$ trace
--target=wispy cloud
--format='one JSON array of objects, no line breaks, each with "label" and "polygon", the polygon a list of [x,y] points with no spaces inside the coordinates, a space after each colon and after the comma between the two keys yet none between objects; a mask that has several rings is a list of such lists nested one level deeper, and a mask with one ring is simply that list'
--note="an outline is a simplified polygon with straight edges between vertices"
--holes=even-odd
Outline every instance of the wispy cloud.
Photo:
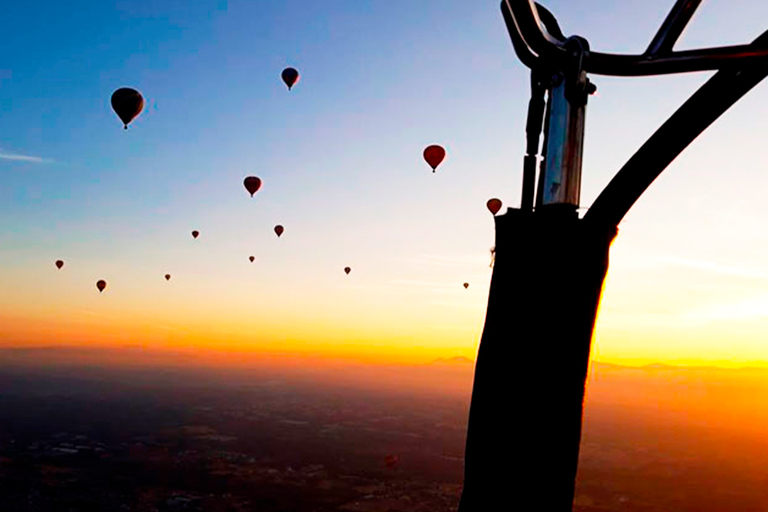
[{"label": "wispy cloud", "polygon": [[761,269],[727,265],[709,261],[672,257],[661,257],[657,259],[664,264],[676,266],[681,266],[703,270],[721,274],[759,279],[768,279],[768,273]]},{"label": "wispy cloud", "polygon": [[768,294],[762,293],[745,299],[740,301],[719,304],[715,304],[689,311],[684,314],[683,318],[694,323],[704,324],[720,320],[740,320],[768,318]]},{"label": "wispy cloud", "polygon": [[40,163],[48,163],[53,162],[53,160],[36,156],[27,155],[12,153],[6,153],[0,150],[0,160],[21,161],[25,162]]}]

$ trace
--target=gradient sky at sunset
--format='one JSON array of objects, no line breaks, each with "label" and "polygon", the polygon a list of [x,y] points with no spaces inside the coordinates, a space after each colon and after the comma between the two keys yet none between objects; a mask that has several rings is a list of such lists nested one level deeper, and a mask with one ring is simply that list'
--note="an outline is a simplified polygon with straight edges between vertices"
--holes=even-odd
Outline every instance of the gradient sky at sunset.
[{"label": "gradient sky at sunset", "polygon": [[[294,1],[15,2],[6,6],[0,24],[0,45],[6,49],[0,65],[0,346],[98,344],[314,352],[387,361],[422,361],[459,354],[473,359],[483,324],[489,284],[493,223],[484,202],[498,196],[508,207],[519,204],[529,70],[516,60],[496,0]],[[596,334],[595,354],[602,361],[743,364],[768,364],[768,137],[768,83],[754,89],[675,161],[626,217],[614,246]],[[599,90],[588,107],[582,202],[587,207],[627,158],[710,74],[698,73],[671,77],[622,79],[593,76]],[[559,2],[546,2],[566,34],[585,35],[594,50],[641,53],[671,6],[672,0]],[[678,49],[749,42],[768,27],[768,2],[711,0],[700,7]],[[120,86],[136,87],[146,98],[145,110],[126,132],[110,107],[110,93]],[[421,158],[422,149],[433,142],[446,146],[448,157],[434,175]],[[285,66],[297,67],[303,78],[290,93],[279,78]],[[263,187],[252,200],[241,185],[244,175],[261,176]],[[94,283],[103,277],[110,285],[100,296]],[[287,229],[279,240],[271,230],[279,222]],[[60,272],[52,264],[59,257],[67,262]]]}]

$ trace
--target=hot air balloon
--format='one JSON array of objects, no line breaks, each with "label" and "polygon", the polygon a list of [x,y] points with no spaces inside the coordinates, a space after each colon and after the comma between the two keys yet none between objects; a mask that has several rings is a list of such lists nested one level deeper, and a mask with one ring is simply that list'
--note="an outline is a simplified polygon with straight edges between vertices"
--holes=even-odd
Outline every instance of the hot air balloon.
[{"label": "hot air balloon", "polygon": [[250,262],[254,262],[255,258],[254,256],[249,256],[249,258]]},{"label": "hot air balloon", "polygon": [[260,189],[262,183],[260,178],[253,176],[249,176],[244,179],[244,185],[247,191],[250,193],[251,197]]},{"label": "hot air balloon", "polygon": [[298,71],[292,67],[288,67],[282,71],[281,76],[283,80],[287,86],[290,91],[292,86],[296,84],[299,80],[300,76]]},{"label": "hot air balloon", "polygon": [[466,281],[463,285],[463,286],[466,290],[469,286],[469,283],[466,283]]},{"label": "hot air balloon", "polygon": [[98,282],[97,280],[96,286],[100,293],[103,292],[107,285],[106,281],[104,280],[99,280]]},{"label": "hot air balloon", "polygon": [[445,150],[442,146],[436,145],[431,145],[424,149],[423,154],[424,158],[433,170],[434,173],[436,169],[444,159],[446,154]]},{"label": "hot air balloon", "polygon": [[344,271],[347,275],[351,272],[351,268],[350,267],[346,267],[345,266]]},{"label": "hot air balloon", "polygon": [[199,235],[199,231],[195,230],[194,229],[191,233],[193,237],[194,238],[196,239]]},{"label": "hot air balloon", "polygon": [[112,107],[124,124],[124,129],[127,129],[129,123],[141,113],[144,105],[144,100],[141,94],[134,89],[128,88],[121,88],[112,93],[111,102]]},{"label": "hot air balloon", "polygon": [[385,458],[385,467],[388,469],[394,469],[396,468],[399,461],[399,457],[396,455],[387,455]]},{"label": "hot air balloon", "polygon": [[501,209],[502,205],[502,201],[496,198],[491,198],[493,199],[488,200],[487,205],[488,210],[494,215]]},{"label": "hot air balloon", "polygon": [[169,274],[167,274],[164,276],[167,281],[169,281],[171,277],[171,275]]},{"label": "hot air balloon", "polygon": [[284,227],[282,225],[279,225],[275,226],[274,230],[278,237],[280,237],[284,231]]},{"label": "hot air balloon", "polygon": [[56,260],[55,265],[58,269],[61,269],[63,267],[64,263],[62,260]]}]

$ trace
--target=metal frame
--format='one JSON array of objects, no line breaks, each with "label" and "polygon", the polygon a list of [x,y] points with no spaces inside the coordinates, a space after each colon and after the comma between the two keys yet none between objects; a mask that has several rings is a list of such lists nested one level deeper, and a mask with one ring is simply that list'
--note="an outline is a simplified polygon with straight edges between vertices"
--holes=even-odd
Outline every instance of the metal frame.
[{"label": "metal frame", "polygon": [[[667,120],[625,164],[598,197],[585,215],[585,219],[611,225],[618,224],[641,195],[661,173],[693,140],[753,87],[768,75],[768,30],[750,44],[674,52],[673,48],[702,0],[677,0],[643,55],[607,54],[588,50],[579,56],[582,70],[597,74],[620,76],[642,76],[712,70],[719,70]],[[501,10],[516,54],[535,76],[542,76],[566,68],[574,56],[553,15],[543,7],[532,0],[501,0]],[[522,208],[529,210],[533,165],[526,160]],[[528,133],[531,144],[539,142]]]},{"label": "metal frame", "polygon": [[[480,512],[505,508],[557,511],[572,511],[579,455],[585,387],[594,326],[608,264],[610,246],[622,218],[655,178],[705,129],[768,74],[768,31],[747,45],[676,52],[672,50],[701,0],[678,0],[642,55],[614,55],[590,51],[588,41],[577,36],[565,38],[551,13],[531,0],[502,0],[502,11],[516,54],[531,71],[531,96],[527,119],[521,209],[512,208],[495,217],[496,251],[485,323],[478,350],[469,415],[465,456],[465,478],[458,512]],[[576,153],[581,145],[587,96],[594,90],[587,73],[626,76],[666,74],[705,70],[719,70],[691,96],[621,168],[582,218],[577,213],[578,194],[546,194],[547,183],[577,190],[582,164]],[[511,460],[518,470],[513,478],[497,465]],[[546,375],[529,361],[548,360]]]},{"label": "metal frame", "polygon": [[[612,54],[590,51],[584,61],[584,70],[590,73],[617,76],[636,76],[666,74],[721,69],[733,66],[743,67],[768,61],[768,47],[751,45],[737,45],[673,52],[672,47],[698,7],[700,0],[678,0],[644,54],[636,55]],[[525,65],[534,68],[540,60],[556,67],[570,55],[563,42],[542,25],[541,7],[530,0],[502,0],[502,12],[518,56]]]}]

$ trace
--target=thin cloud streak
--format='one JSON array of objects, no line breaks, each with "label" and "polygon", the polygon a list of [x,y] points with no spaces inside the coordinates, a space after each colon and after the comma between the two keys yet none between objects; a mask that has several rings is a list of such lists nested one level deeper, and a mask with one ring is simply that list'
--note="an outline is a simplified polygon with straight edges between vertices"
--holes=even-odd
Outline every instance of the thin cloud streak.
[{"label": "thin cloud streak", "polygon": [[662,257],[658,260],[669,265],[681,266],[703,270],[721,274],[759,279],[768,279],[768,273],[758,269],[728,265],[724,265],[709,261],[670,257]]},{"label": "thin cloud streak", "polygon": [[42,163],[49,163],[54,161],[52,160],[36,156],[25,155],[19,154],[6,153],[0,152],[0,160],[21,161],[25,162]]}]

